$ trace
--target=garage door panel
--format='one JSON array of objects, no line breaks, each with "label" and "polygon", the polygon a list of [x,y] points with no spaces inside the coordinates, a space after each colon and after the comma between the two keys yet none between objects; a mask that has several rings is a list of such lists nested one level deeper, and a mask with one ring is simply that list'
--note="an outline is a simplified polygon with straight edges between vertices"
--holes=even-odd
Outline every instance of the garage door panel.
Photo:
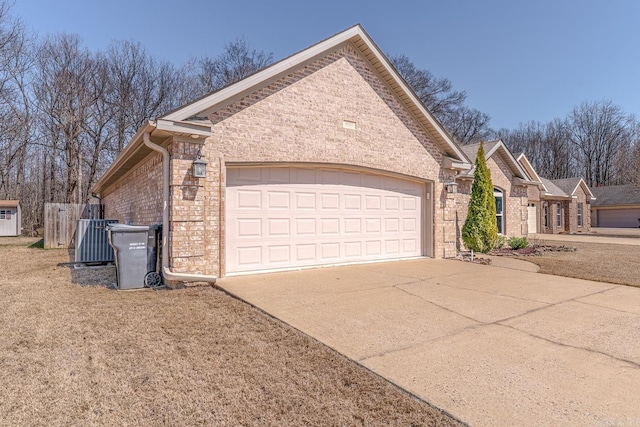
[{"label": "garage door panel", "polygon": [[362,257],[362,242],[358,241],[353,241],[355,242],[345,242],[344,245],[344,253],[346,258],[358,258]]},{"label": "garage door panel", "polygon": [[336,236],[340,234],[340,218],[320,218],[321,228],[321,234],[324,236],[328,236],[328,235],[332,237]]},{"label": "garage door panel", "polygon": [[240,209],[262,209],[262,192],[259,190],[239,190],[236,197],[231,200],[232,203]]},{"label": "garage door panel", "polygon": [[296,192],[295,194],[296,202],[296,206],[295,204],[296,209],[303,210],[311,210],[315,211],[316,207],[316,194],[307,192]]},{"label": "garage door panel", "polygon": [[279,236],[284,236],[289,237],[291,236],[290,225],[290,218],[267,218],[268,230],[268,236],[272,237]]},{"label": "garage door panel", "polygon": [[602,209],[597,211],[597,219],[599,227],[620,228],[637,228],[640,224],[638,220],[640,217],[640,209],[635,209]]},{"label": "garage door panel", "polygon": [[296,236],[316,236],[316,218],[295,218],[296,228]]},{"label": "garage door panel", "polygon": [[267,191],[267,195],[268,203],[267,202],[268,209],[274,209],[278,210],[283,209],[290,209],[290,192],[276,191],[271,190]]},{"label": "garage door panel", "polygon": [[422,211],[424,184],[362,172],[322,169],[257,167],[253,168],[230,168],[227,174],[227,201],[226,205],[227,233],[226,251],[228,273],[257,271],[348,262],[410,257],[422,255]]},{"label": "garage door panel", "polygon": [[329,210],[338,211],[340,204],[340,195],[335,193],[320,193],[320,209],[324,211]]},{"label": "garage door panel", "polygon": [[296,261],[301,262],[304,264],[317,259],[316,252],[317,254],[316,244],[296,244]]},{"label": "garage door panel", "polygon": [[361,202],[362,198],[360,195],[354,194],[345,194],[344,197],[344,207],[346,211],[352,210],[358,212],[361,210]]}]

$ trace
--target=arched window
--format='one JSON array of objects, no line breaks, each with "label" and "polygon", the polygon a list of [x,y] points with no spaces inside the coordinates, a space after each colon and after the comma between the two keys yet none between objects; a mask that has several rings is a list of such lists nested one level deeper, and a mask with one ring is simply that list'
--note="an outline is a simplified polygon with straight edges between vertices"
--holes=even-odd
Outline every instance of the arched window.
[{"label": "arched window", "polygon": [[499,234],[503,234],[504,230],[504,211],[503,194],[502,190],[498,189],[499,188],[494,188],[494,193],[496,208],[496,216],[498,232]]}]

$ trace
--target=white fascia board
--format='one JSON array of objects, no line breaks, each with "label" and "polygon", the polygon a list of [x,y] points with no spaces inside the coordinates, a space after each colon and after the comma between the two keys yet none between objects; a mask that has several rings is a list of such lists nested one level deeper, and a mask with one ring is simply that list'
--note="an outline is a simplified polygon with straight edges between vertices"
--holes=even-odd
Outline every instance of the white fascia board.
[{"label": "white fascia board", "polygon": [[533,167],[524,153],[522,153],[518,156],[517,160],[519,164],[520,163],[528,174],[534,180],[539,182],[542,183],[541,179]]},{"label": "white fascia board", "polygon": [[446,169],[450,169],[462,171],[469,171],[472,167],[471,163],[459,161],[448,156],[443,156],[442,167]]},{"label": "white fascia board", "polygon": [[157,129],[172,132],[188,134],[207,137],[211,135],[211,124],[203,124],[185,121],[174,121],[163,119],[158,119],[155,124]]},{"label": "white fascia board", "polygon": [[510,163],[512,163],[515,168],[515,171],[520,174],[520,178],[524,180],[528,179],[528,174],[524,171],[522,167],[503,142],[502,140],[498,140],[497,144],[488,152],[487,152],[485,156],[487,161],[499,148],[503,154],[506,156]]},{"label": "white fascia board", "polygon": [[536,186],[540,185],[540,183],[535,181],[530,181],[532,180],[525,179],[518,177],[514,177],[514,182],[516,185],[531,186]]},{"label": "white fascia board", "polygon": [[335,36],[306,49],[291,57],[278,62],[257,73],[235,83],[198,101],[196,101],[162,118],[175,121],[182,121],[210,109],[220,103],[254,87],[270,79],[288,71],[292,68],[313,58],[347,41],[353,37],[362,34],[359,26],[355,26],[340,33]]},{"label": "white fascia board", "polygon": [[401,88],[410,99],[413,104],[416,105],[422,114],[429,122],[444,140],[447,144],[463,163],[470,163],[469,159],[453,140],[449,134],[435,118],[425,107],[423,103],[416,96],[413,90],[409,88],[404,80],[398,73],[383,53],[379,50],[377,46],[368,36],[365,31],[358,26],[360,36],[370,50],[375,53],[376,57],[383,65],[385,69],[393,79]]},{"label": "white fascia board", "polygon": [[276,63],[257,73],[235,83],[223,89],[162,117],[162,119],[180,122],[194,116],[204,115],[215,110],[218,106],[229,102],[242,94],[250,92],[254,88],[270,80],[286,74],[292,69],[312,60],[332,50],[336,50],[356,37],[363,41],[389,75],[407,96],[447,145],[463,163],[470,163],[468,159],[452,138],[406,84],[385,56],[371,39],[359,24],[328,39],[310,47],[288,58]]}]

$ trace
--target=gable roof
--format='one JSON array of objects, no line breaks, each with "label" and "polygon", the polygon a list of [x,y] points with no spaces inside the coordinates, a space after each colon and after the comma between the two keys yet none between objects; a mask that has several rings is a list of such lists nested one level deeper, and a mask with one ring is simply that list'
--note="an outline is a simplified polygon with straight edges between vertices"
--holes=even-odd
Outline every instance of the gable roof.
[{"label": "gable roof", "polygon": [[[533,182],[530,177],[525,171],[504,143],[500,140],[493,140],[495,141],[483,142],[483,144],[485,151],[485,159],[487,160],[495,154],[500,156],[510,169],[515,177],[520,179],[522,184],[537,184],[537,182]],[[462,149],[472,162],[475,163],[480,143],[475,143],[462,146]],[[460,175],[462,177],[472,177],[476,168],[474,166],[472,169]]]},{"label": "gable roof", "polygon": [[547,198],[566,199],[570,199],[571,195],[567,193],[560,188],[551,180],[544,178],[540,178],[544,186],[544,192],[543,197]]},{"label": "gable roof", "polygon": [[584,191],[587,196],[593,199],[594,196],[585,182],[582,178],[578,177],[573,178],[559,179],[553,180],[553,183],[562,190],[562,191],[571,196],[574,196],[576,191],[577,191],[578,187],[582,187]]},{"label": "gable roof", "polygon": [[466,163],[466,157],[450,135],[428,110],[391,63],[360,25],[358,24],[291,56],[275,63],[243,79],[169,113],[161,117],[160,120],[181,122],[199,120],[257,90],[328,54],[350,44],[372,65],[373,69],[400,101],[424,127],[437,144],[442,148],[446,155]]},{"label": "gable roof", "polygon": [[528,159],[524,153],[521,153],[517,158],[518,163],[521,165],[531,179],[542,184],[542,179],[537,173]]},{"label": "gable roof", "polygon": [[0,207],[12,207],[17,208],[19,205],[19,201],[17,200],[0,200]]},{"label": "gable roof", "polygon": [[578,187],[582,187],[587,197],[594,201],[596,199],[583,179],[579,177],[551,180],[544,178],[540,178],[544,186],[544,193],[542,197],[556,199],[566,199],[573,198]]},{"label": "gable roof", "polygon": [[221,109],[326,55],[349,45],[358,51],[399,100],[410,112],[444,153],[444,162],[454,168],[466,170],[472,167],[463,151],[422,102],[362,27],[358,24],[293,55],[275,63],[241,80],[179,108],[143,125],[99,181],[93,187],[92,192],[100,193],[134,167],[140,161],[152,152],[143,142],[143,135],[147,132],[154,143],[166,146],[170,135],[180,135],[203,139],[211,134],[211,124],[207,116],[216,110]]},{"label": "gable roof", "polygon": [[612,185],[608,186],[593,187],[589,190],[596,196],[596,200],[591,204],[594,206],[604,206],[627,205],[640,205],[640,188],[633,185]]}]

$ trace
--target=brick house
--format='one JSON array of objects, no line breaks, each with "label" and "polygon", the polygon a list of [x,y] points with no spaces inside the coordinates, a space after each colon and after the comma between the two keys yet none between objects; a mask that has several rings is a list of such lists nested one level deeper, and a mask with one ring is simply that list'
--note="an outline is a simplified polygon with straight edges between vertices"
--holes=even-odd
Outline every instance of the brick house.
[{"label": "brick house", "polygon": [[[333,264],[401,259],[421,256],[447,257],[456,255],[456,197],[449,185],[456,175],[471,169],[470,160],[419,100],[364,30],[357,25],[248,77],[144,125],[92,190],[103,199],[106,217],[138,224],[164,223],[163,268],[166,280],[211,281],[226,275]],[[197,177],[192,170],[197,159],[206,162],[206,177]],[[504,190],[510,194],[517,191],[505,183]],[[517,163],[506,165],[507,170],[517,169]]]},{"label": "brick house", "polygon": [[524,154],[518,155],[518,161],[534,182],[538,183],[538,187],[530,187],[528,196],[529,200],[529,233],[578,233],[589,232],[591,227],[591,203],[596,199],[583,179],[578,177],[574,178],[551,180],[539,177]]},{"label": "brick house", "polygon": [[[499,233],[506,236],[526,236],[528,232],[528,217],[529,191],[530,187],[537,188],[538,183],[533,181],[510,151],[502,141],[497,141],[484,142],[485,158],[494,187],[494,196],[496,200],[497,222]],[[459,248],[463,245],[460,239],[461,230],[466,219],[470,200],[475,168],[460,173],[455,177],[458,184],[457,198],[457,227]],[[480,144],[470,144],[461,147],[472,163],[475,163]]]}]

